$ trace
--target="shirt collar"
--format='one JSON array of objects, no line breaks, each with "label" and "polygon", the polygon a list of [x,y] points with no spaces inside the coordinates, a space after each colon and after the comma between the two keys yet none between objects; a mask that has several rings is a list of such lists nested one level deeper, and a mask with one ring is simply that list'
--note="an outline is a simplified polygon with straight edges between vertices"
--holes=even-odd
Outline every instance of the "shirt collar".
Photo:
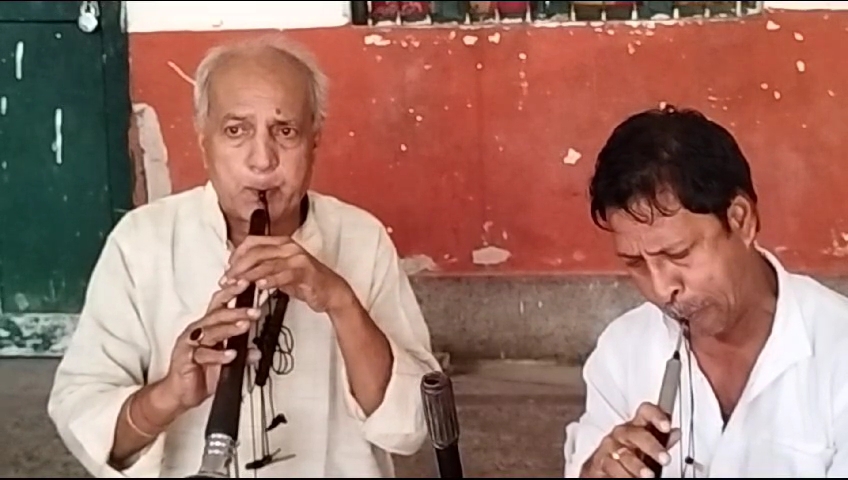
[{"label": "shirt collar", "polygon": [[751,374],[751,382],[745,394],[746,397],[752,398],[758,394],[780,375],[796,363],[812,355],[812,346],[800,306],[800,300],[794,287],[795,282],[791,275],[783,266],[775,255],[757,245],[758,250],[772,266],[776,272],[778,292],[774,321],[771,333],[757,361]]}]

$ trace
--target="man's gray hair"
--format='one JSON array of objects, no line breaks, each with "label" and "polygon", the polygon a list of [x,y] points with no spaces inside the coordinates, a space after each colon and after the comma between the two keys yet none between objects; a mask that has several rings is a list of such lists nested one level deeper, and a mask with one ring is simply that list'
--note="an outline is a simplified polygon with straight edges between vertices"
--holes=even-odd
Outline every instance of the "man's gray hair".
[{"label": "man's gray hair", "polygon": [[264,49],[270,49],[278,53],[289,56],[307,70],[309,78],[309,86],[310,98],[313,114],[313,126],[317,132],[321,128],[326,117],[328,98],[328,79],[311,53],[301,45],[278,35],[269,35],[214,47],[207,52],[197,67],[193,92],[194,120],[196,128],[201,129],[207,119],[209,107],[209,98],[210,80],[215,70],[228,59],[249,52]]}]

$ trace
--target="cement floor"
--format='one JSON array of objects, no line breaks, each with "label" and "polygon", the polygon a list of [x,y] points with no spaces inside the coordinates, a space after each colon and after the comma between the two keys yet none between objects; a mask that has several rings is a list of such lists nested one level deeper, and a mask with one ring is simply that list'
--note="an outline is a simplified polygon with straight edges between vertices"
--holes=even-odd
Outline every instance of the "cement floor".
[{"label": "cement floor", "polygon": [[[577,369],[536,362],[486,362],[473,365],[459,366],[452,374],[461,425],[460,445],[466,477],[473,478],[562,477],[562,446],[564,425],[580,414],[583,397],[582,384]],[[56,434],[46,414],[46,401],[56,364],[56,360],[0,358],[0,411],[5,412],[0,421],[0,477],[87,478],[87,474],[68,453]],[[396,459],[398,477],[417,478],[436,477],[435,459],[431,447],[426,445],[416,456]]]}]

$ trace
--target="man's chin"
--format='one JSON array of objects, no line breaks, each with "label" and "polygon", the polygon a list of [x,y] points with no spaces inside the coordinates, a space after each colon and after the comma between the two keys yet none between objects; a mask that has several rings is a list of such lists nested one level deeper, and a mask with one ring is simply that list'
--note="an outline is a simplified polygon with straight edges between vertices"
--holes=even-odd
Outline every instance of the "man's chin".
[{"label": "man's chin", "polygon": [[708,316],[703,316],[700,318],[695,318],[689,321],[689,331],[691,336],[704,337],[712,337],[719,336],[724,331],[725,325],[717,319],[711,318]]}]

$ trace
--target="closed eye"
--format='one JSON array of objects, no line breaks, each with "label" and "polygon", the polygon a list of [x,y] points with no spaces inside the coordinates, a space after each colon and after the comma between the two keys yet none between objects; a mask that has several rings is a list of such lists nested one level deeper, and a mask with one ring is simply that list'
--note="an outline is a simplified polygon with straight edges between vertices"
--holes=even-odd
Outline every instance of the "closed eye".
[{"label": "closed eye", "polygon": [[685,258],[689,255],[690,251],[689,249],[686,249],[679,252],[673,252],[667,253],[667,257],[673,260],[681,260]]},{"label": "closed eye", "polygon": [[641,265],[643,264],[643,259],[640,257],[622,257],[624,263],[626,267],[631,268],[637,268]]}]

